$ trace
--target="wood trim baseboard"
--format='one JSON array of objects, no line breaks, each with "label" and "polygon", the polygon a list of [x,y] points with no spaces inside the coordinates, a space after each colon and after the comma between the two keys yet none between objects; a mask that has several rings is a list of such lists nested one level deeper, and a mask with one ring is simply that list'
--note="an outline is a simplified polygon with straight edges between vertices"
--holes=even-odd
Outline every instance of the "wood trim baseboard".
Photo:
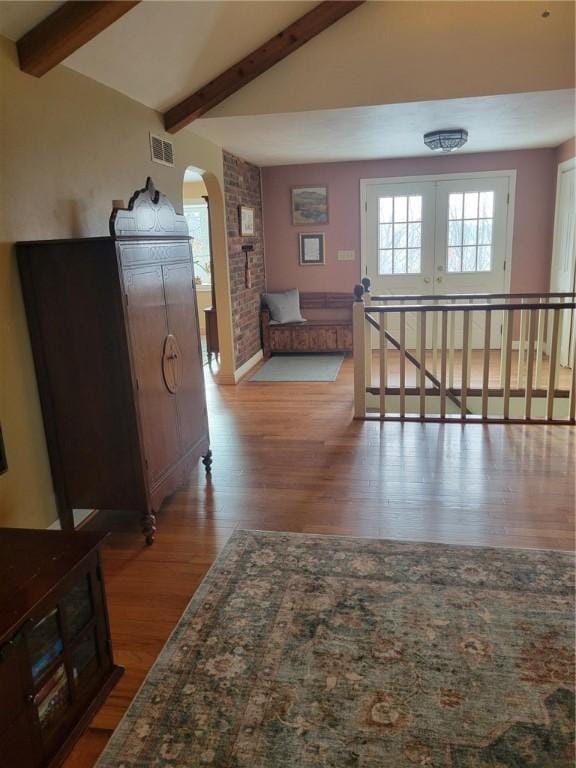
[{"label": "wood trim baseboard", "polygon": [[263,358],[263,350],[259,349],[253,356],[237,369],[234,373],[234,383],[237,383],[253,369]]}]

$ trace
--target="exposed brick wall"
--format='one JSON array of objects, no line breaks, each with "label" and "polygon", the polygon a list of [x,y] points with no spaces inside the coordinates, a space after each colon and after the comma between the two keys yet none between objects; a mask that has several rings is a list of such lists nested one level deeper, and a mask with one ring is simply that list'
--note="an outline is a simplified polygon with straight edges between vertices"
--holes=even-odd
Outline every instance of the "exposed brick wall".
[{"label": "exposed brick wall", "polygon": [[[261,349],[259,321],[260,295],[265,289],[265,277],[260,169],[255,166],[224,151],[223,155],[224,169],[224,188],[228,244],[235,364],[237,369]],[[239,208],[241,204],[254,207],[255,213],[255,236],[241,237],[239,231]],[[241,249],[242,244],[252,244],[255,249],[249,254],[252,288],[246,288],[245,279],[245,256]]]}]

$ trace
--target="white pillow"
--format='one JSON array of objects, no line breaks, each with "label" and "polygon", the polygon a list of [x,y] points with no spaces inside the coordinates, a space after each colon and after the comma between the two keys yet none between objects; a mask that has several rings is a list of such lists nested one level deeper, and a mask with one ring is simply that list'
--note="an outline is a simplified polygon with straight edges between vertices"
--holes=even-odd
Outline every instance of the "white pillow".
[{"label": "white pillow", "polygon": [[281,324],[295,322],[305,322],[305,320],[301,315],[300,311],[299,292],[297,287],[283,292],[262,294],[262,301],[268,307],[271,317],[271,321],[277,324]]}]

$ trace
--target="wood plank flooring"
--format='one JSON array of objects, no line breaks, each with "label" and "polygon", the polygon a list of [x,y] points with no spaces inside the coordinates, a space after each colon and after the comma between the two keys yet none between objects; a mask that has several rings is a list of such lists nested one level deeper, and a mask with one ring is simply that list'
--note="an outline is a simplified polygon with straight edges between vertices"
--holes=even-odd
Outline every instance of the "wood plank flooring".
[{"label": "wood plank flooring", "polygon": [[[469,388],[481,388],[483,373],[483,350],[470,350],[471,361],[470,370]],[[388,369],[388,386],[399,386],[400,366],[400,353],[393,349],[388,351],[387,357]],[[489,368],[489,387],[500,388],[500,350],[491,350]],[[533,377],[533,390],[539,387],[546,389],[548,385],[549,361],[548,357],[544,356],[542,362],[539,378]],[[560,367],[558,372],[557,389],[569,392],[571,384],[571,369]],[[455,387],[460,387],[462,380],[462,350],[454,350],[454,374],[453,379]],[[406,386],[415,386],[419,385],[419,372],[412,363],[406,360]],[[511,385],[514,390],[518,385],[518,365],[519,355],[518,351],[513,351],[511,357]],[[440,352],[438,352],[436,370],[434,369],[432,353],[429,349],[426,353],[426,363],[427,369],[439,378],[440,372]],[[379,384],[379,352],[374,350],[372,358],[372,380],[375,386]],[[524,374],[521,387],[525,387],[526,375],[526,352],[525,354]],[[410,350],[414,356],[418,356],[416,350]],[[449,367],[447,367],[447,376],[449,376]],[[431,386],[429,381],[426,386]]]},{"label": "wood plank flooring", "polygon": [[576,428],[562,426],[401,424],[352,421],[352,360],[347,358],[335,383],[242,383],[236,387],[215,387],[209,368],[205,367],[214,462],[212,479],[208,482],[201,468],[193,473],[188,484],[171,498],[159,514],[157,542],[147,548],[131,515],[96,516],[89,526],[112,528],[103,559],[116,661],[126,667],[126,673],[68,759],[65,768],[90,768],[94,763],[211,563],[236,527],[434,541],[492,546],[573,549],[574,539]]}]

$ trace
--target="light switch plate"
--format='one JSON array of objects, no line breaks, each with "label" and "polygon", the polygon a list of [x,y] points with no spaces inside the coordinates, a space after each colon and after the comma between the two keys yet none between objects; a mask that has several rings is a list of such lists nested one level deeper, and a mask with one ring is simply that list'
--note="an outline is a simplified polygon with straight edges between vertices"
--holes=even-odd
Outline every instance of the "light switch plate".
[{"label": "light switch plate", "polygon": [[355,251],[351,250],[337,250],[337,261],[355,261]]}]

